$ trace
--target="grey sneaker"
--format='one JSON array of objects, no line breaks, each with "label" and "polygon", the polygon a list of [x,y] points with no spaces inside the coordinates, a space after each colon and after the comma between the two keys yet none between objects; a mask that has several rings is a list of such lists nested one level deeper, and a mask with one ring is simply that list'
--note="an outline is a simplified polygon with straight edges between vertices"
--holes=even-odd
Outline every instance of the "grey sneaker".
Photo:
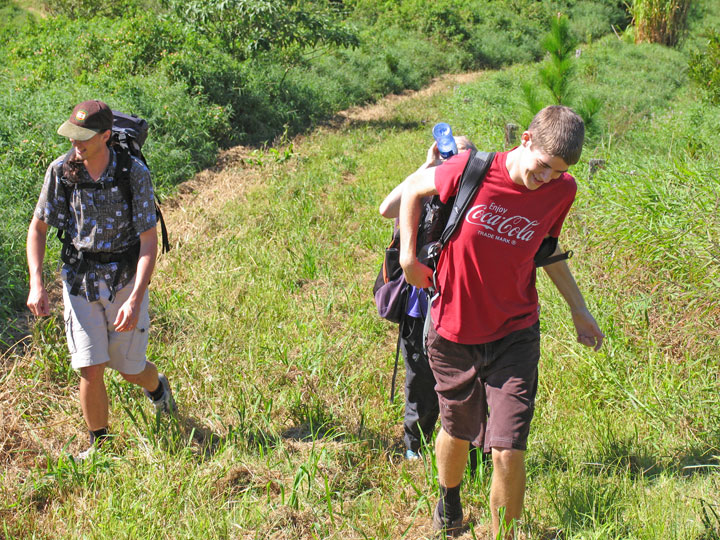
[{"label": "grey sneaker", "polygon": [[84,461],[90,458],[93,454],[97,452],[97,448],[94,444],[85,450],[80,452],[75,456],[73,457],[75,461]]},{"label": "grey sneaker", "polygon": [[452,536],[453,535],[459,533],[463,522],[463,514],[461,507],[459,517],[451,518],[442,514],[441,507],[442,500],[439,500],[437,505],[433,514],[433,529],[437,532]]},{"label": "grey sneaker", "polygon": [[177,409],[168,380],[164,374],[159,374],[158,376],[160,383],[163,387],[164,391],[163,396],[157,400],[153,400],[152,397],[148,391],[143,389],[144,394],[153,402],[156,413],[174,414],[177,410]]},{"label": "grey sneaker", "polygon": [[90,436],[91,441],[88,448],[80,452],[76,455],[71,457],[78,462],[87,460],[95,454],[105,448],[105,445],[110,443],[112,435],[109,434],[106,429],[104,433],[96,436],[91,431]]}]

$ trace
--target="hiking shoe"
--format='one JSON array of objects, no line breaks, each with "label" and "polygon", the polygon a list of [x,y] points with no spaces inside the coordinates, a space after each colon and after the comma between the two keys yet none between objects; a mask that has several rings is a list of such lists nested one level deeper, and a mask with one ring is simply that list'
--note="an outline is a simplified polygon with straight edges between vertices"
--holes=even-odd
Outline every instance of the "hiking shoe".
[{"label": "hiking shoe", "polygon": [[87,460],[90,458],[101,449],[105,448],[106,444],[110,443],[112,435],[109,434],[107,428],[105,428],[94,432],[90,431],[90,440],[89,447],[71,458],[78,462]]},{"label": "hiking shoe", "polygon": [[408,448],[406,451],[405,455],[405,459],[408,461],[414,461],[420,459],[420,457],[419,453]]},{"label": "hiking shoe", "polygon": [[450,535],[452,535],[459,532],[462,527],[463,517],[462,507],[459,508],[459,516],[454,517],[441,514],[445,513],[441,510],[442,502],[440,498],[433,514],[433,530]]},{"label": "hiking shoe", "polygon": [[147,390],[143,389],[144,394],[152,401],[156,413],[174,414],[177,410],[177,409],[168,380],[164,374],[159,374],[158,376],[160,384],[161,384],[164,390],[163,396],[157,400],[153,400],[151,395]]},{"label": "hiking shoe", "polygon": [[85,450],[78,453],[77,455],[73,456],[73,459],[78,462],[84,461],[88,459],[97,452],[97,445],[93,444]]}]

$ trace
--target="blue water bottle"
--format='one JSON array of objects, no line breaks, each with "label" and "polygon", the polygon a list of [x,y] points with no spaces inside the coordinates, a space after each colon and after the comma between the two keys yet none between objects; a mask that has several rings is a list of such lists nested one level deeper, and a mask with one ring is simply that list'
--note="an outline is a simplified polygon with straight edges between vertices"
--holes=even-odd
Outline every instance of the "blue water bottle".
[{"label": "blue water bottle", "polygon": [[443,159],[447,159],[453,155],[457,154],[458,152],[457,146],[453,137],[451,128],[449,124],[443,122],[435,125],[432,130],[434,139],[436,140],[439,153]]}]

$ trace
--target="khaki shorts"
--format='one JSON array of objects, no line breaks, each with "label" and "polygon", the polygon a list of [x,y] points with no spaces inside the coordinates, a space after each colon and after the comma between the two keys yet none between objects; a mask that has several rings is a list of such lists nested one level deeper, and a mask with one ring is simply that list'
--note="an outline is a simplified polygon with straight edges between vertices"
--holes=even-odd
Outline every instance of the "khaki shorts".
[{"label": "khaki shorts", "polygon": [[133,375],[140,373],[145,369],[149,327],[149,296],[147,290],[141,303],[139,319],[135,329],[125,332],[115,332],[113,324],[120,308],[129,297],[134,285],[134,280],[118,291],[113,302],[109,302],[109,291],[104,281],[100,280],[99,285],[100,300],[89,303],[83,296],[70,295],[67,283],[63,279],[64,316],[66,333],[72,368],[76,370],[86,367],[103,364],[124,374]]},{"label": "khaki shorts", "polygon": [[439,336],[433,327],[428,328],[427,345],[429,362],[437,383],[435,387],[439,399],[442,427],[447,433],[456,438],[469,441],[488,452],[493,448],[508,448],[525,450],[537,392],[540,345],[539,322],[530,327],[513,332],[505,337],[487,344],[475,345],[458,344]]}]

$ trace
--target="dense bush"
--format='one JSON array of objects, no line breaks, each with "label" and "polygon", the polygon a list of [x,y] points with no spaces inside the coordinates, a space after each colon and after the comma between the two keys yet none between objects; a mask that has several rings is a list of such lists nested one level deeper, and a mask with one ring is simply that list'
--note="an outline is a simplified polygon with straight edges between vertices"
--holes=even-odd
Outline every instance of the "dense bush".
[{"label": "dense bush", "polygon": [[630,22],[624,2],[611,0],[599,1],[582,0],[566,2],[557,1],[539,2],[532,0],[522,0],[510,2],[503,0],[441,0],[433,2],[422,0],[408,0],[379,2],[375,0],[354,0],[355,16],[370,20],[376,25],[397,25],[406,30],[418,32],[437,42],[449,42],[458,45],[465,54],[463,66],[467,68],[494,67],[539,59],[543,53],[539,42],[549,28],[551,20],[560,12],[568,16],[573,37],[577,40],[588,41],[611,32],[612,26],[621,31]]},{"label": "dense bush", "polygon": [[697,50],[692,53],[689,63],[689,73],[692,78],[707,94],[709,101],[714,104],[720,104],[720,32],[712,29],[707,31],[707,44],[704,50]]},{"label": "dense bush", "polygon": [[144,6],[142,0],[123,0],[123,2],[103,0],[43,0],[42,4],[49,13],[55,15],[63,15],[75,19],[101,16],[116,17],[132,13]]},{"label": "dense bush", "polygon": [[165,0],[166,4],[172,8],[179,18],[193,30],[204,35],[241,59],[253,58],[261,51],[313,48],[322,45],[345,46],[358,44],[356,34],[342,21],[342,13],[331,3],[322,1],[308,2],[299,2],[292,0],[239,0],[220,2],[213,0]]}]

